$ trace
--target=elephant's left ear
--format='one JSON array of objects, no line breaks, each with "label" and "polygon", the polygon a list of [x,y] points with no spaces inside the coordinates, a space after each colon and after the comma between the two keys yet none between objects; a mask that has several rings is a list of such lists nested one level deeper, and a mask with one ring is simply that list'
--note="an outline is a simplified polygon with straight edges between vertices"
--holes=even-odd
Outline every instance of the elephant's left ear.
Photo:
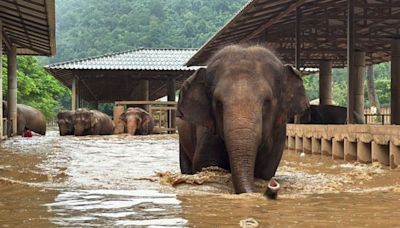
[{"label": "elephant's left ear", "polygon": [[200,68],[191,76],[184,82],[181,88],[177,107],[177,111],[176,116],[186,121],[212,129],[214,129],[214,123],[212,115],[211,101],[210,100],[207,93],[208,90],[207,85],[207,77],[205,68]]},{"label": "elephant's left ear", "polygon": [[288,118],[291,118],[295,115],[301,113],[309,107],[309,101],[306,95],[301,74],[297,69],[290,65],[284,65],[284,77],[285,79],[283,85],[283,92],[282,96],[283,96],[284,103],[286,107]]}]

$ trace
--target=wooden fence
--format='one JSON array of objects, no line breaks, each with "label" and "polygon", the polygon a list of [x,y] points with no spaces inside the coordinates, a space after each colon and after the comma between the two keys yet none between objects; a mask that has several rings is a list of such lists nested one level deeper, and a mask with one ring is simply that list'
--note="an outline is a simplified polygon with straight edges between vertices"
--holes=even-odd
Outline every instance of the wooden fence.
[{"label": "wooden fence", "polygon": [[364,110],[364,120],[366,124],[382,124],[380,125],[390,124],[391,122],[390,107],[380,108],[380,112],[378,115],[377,111],[370,108]]}]

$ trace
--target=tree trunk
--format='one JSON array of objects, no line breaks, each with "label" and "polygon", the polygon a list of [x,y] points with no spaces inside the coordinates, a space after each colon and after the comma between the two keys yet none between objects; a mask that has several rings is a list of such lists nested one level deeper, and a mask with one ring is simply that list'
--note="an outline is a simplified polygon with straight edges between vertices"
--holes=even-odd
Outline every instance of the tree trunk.
[{"label": "tree trunk", "polygon": [[375,87],[374,74],[373,65],[371,65],[367,67],[367,74],[368,92],[368,96],[370,103],[370,107],[375,106],[377,109],[377,114],[380,114],[380,105],[379,100],[377,96]]}]

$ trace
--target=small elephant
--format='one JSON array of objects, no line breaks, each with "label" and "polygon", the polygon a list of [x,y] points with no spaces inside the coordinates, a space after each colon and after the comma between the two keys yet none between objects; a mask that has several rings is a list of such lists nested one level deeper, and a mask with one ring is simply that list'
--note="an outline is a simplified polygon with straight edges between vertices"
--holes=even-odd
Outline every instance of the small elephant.
[{"label": "small elephant", "polygon": [[109,135],[113,134],[114,128],[114,124],[109,116],[99,111],[95,110],[90,110],[82,108],[84,109],[79,109],[74,113],[73,118],[74,134],[75,136],[94,135]]},{"label": "small elephant", "polygon": [[246,46],[232,45],[219,50],[210,60],[207,68],[200,68],[182,84],[177,109],[177,123],[179,135],[180,152],[180,167],[183,174],[193,174],[208,166],[219,166],[231,171],[234,188],[236,193],[254,192],[254,177],[270,180],[270,185],[279,186],[273,179],[284,149],[286,137],[286,120],[304,111],[309,105],[300,73],[290,65],[285,65],[269,50],[260,46]]},{"label": "small elephant", "polygon": [[[19,135],[23,135],[24,131],[28,130],[32,131],[41,135],[45,135],[46,133],[46,119],[44,115],[38,110],[30,106],[22,104],[17,104],[17,134]],[[5,101],[3,101],[3,115],[5,118],[9,118],[8,115],[8,103]]]},{"label": "small elephant", "polygon": [[131,135],[147,135],[153,133],[153,131],[155,124],[154,120],[150,113],[143,109],[138,107],[129,107],[125,112],[121,114],[120,119],[124,122],[127,127],[127,133]]},{"label": "small elephant", "polygon": [[[333,105],[312,105],[307,109],[296,119],[295,123],[302,124],[347,124],[347,108],[345,107]],[[355,120],[355,124],[364,124],[364,121],[361,115],[356,112],[352,112]]]},{"label": "small elephant", "polygon": [[59,128],[59,132],[60,136],[70,135],[74,135],[74,124],[73,119],[75,111],[62,111],[57,114],[57,121]]}]

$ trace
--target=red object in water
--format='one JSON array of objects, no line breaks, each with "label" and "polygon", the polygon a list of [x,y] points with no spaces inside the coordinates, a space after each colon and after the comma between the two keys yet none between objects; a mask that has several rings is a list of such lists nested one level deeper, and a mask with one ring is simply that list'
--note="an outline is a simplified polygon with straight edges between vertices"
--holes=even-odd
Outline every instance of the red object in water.
[{"label": "red object in water", "polygon": [[25,130],[23,134],[23,137],[32,137],[32,132],[29,130]]}]

